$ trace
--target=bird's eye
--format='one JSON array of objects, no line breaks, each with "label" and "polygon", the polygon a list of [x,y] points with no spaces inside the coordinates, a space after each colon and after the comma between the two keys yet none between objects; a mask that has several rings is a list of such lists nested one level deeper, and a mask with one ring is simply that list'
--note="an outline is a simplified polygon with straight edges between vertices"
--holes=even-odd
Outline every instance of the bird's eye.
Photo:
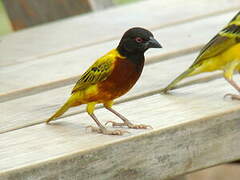
[{"label": "bird's eye", "polygon": [[143,41],[143,39],[139,37],[135,38],[135,41],[138,43],[142,43]]}]

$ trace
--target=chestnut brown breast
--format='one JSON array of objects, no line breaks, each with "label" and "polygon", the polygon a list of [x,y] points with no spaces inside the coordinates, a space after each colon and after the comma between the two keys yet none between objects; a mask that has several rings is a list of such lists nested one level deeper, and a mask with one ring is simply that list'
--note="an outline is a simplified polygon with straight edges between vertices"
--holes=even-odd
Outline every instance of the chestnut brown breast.
[{"label": "chestnut brown breast", "polygon": [[144,59],[138,63],[135,63],[127,59],[122,59],[118,58],[115,62],[115,65],[113,70],[110,76],[104,81],[100,83],[99,83],[98,87],[100,91],[99,91],[101,98],[99,99],[106,100],[112,100],[123,95],[131,89],[139,78],[142,72],[143,67],[144,63]]}]

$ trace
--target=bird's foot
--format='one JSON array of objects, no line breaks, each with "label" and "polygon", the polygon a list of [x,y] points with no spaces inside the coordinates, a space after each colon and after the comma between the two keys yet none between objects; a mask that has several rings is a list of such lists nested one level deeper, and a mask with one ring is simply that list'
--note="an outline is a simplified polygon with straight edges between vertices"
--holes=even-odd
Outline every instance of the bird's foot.
[{"label": "bird's foot", "polygon": [[118,123],[113,121],[109,121],[104,124],[106,125],[110,123],[111,123],[113,127],[117,127],[115,126],[121,127],[126,126],[133,129],[144,129],[151,128],[151,129],[153,128],[149,125],[139,124],[133,124],[130,122]]},{"label": "bird's foot", "polygon": [[171,88],[163,88],[165,89],[161,89],[159,92],[159,94],[168,95],[172,93],[170,91],[173,89]]},{"label": "bird's foot", "polygon": [[160,90],[160,94],[168,94],[170,92],[167,92],[171,89],[167,88],[162,89]]},{"label": "bird's foot", "polygon": [[47,120],[44,122],[48,125],[50,125],[50,121],[52,120]]},{"label": "bird's foot", "polygon": [[228,97],[233,100],[240,100],[240,95],[233,94],[227,93],[229,94],[224,95],[224,98],[227,98]]},{"label": "bird's foot", "polygon": [[100,128],[92,126],[88,126],[86,127],[87,129],[90,128],[92,132],[96,132],[101,134],[110,135],[123,135],[125,133],[130,133],[128,131],[118,130],[113,130],[115,131],[108,130],[105,128]]}]

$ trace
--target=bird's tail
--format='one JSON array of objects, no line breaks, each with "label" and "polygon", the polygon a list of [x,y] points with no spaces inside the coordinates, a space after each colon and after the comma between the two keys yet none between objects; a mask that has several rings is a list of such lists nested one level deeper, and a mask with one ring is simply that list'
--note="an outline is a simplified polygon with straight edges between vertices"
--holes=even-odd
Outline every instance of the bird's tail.
[{"label": "bird's tail", "polygon": [[47,124],[51,121],[59,117],[66,112],[69,108],[73,106],[74,100],[72,95],[63,106],[58,110],[48,119],[46,121]]},{"label": "bird's tail", "polygon": [[168,85],[168,86],[161,90],[161,92],[166,93],[170,90],[174,88],[178,82],[179,82],[183,79],[192,75],[193,75],[193,71],[196,69],[194,67],[190,67],[190,68],[186,70],[186,71],[181,74]]}]

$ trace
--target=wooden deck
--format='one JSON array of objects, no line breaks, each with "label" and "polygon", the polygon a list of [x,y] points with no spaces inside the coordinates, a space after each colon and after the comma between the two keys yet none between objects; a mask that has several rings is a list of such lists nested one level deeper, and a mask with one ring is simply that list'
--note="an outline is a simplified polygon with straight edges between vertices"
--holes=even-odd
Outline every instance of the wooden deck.
[{"label": "wooden deck", "polygon": [[[201,47],[223,27],[238,11],[240,7],[240,0],[201,0],[197,1],[173,0],[165,1],[147,0],[136,3],[86,15],[71,18],[21,31],[2,37],[0,43],[0,112],[1,116],[0,127],[0,180],[57,179],[165,179],[235,160],[240,159],[240,125],[239,121],[240,111],[240,102],[222,99],[225,93],[235,92],[221,76],[221,72],[210,73],[190,78],[183,82],[183,87],[175,90],[169,95],[158,94],[160,90],[192,63]],[[50,126],[43,123],[68,97],[71,89],[81,73],[99,57],[116,46],[123,32],[133,26],[142,26],[152,30],[156,38],[160,41],[164,48],[160,50],[151,50],[146,55],[146,65],[142,76],[136,86],[126,95],[118,99],[115,108],[128,117],[132,122],[150,124],[153,130],[129,130],[130,134],[126,134],[122,136],[107,136],[86,131],[85,126],[95,124],[84,111],[84,106],[72,109]],[[118,120],[100,106],[96,113],[103,123],[110,119]],[[123,15],[122,12],[130,12]]]}]

